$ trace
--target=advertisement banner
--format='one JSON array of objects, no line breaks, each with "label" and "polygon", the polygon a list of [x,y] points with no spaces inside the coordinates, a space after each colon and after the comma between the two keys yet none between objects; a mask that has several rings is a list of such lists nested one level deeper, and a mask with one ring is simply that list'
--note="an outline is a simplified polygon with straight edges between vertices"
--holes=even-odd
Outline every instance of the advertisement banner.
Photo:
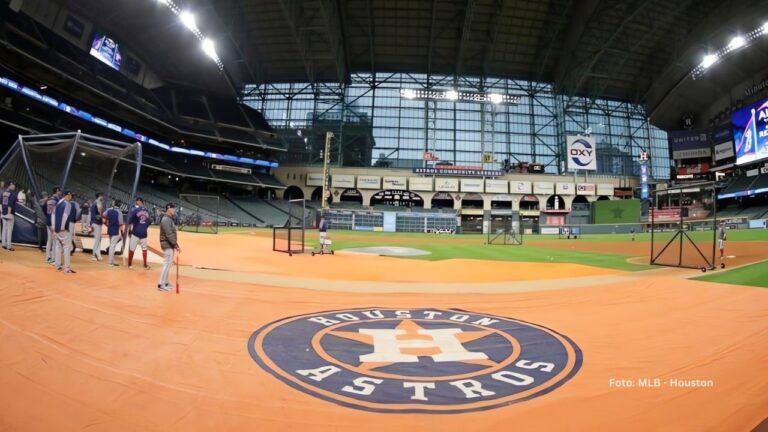
[{"label": "advertisement banner", "polygon": [[731,126],[728,124],[716,127],[712,130],[711,139],[712,144],[718,144],[723,143],[727,141],[733,141],[732,130]]},{"label": "advertisement banner", "polygon": [[505,180],[485,180],[485,189],[487,193],[500,193],[505,194],[509,192],[509,182]]},{"label": "advertisement banner", "polygon": [[461,179],[461,192],[483,192],[484,186],[484,181],[481,179]]},{"label": "advertisement banner", "polygon": [[735,145],[736,163],[738,165],[748,164],[768,157],[768,100],[764,100],[737,111],[732,114],[733,137]]},{"label": "advertisement banner", "polygon": [[714,157],[715,161],[718,161],[729,158],[734,157],[735,153],[734,152],[734,145],[733,141],[728,141],[723,143],[715,145],[714,150]]},{"label": "advertisement banner", "polygon": [[531,182],[527,181],[511,181],[510,184],[510,193],[521,194],[529,194],[532,190],[532,186]]},{"label": "advertisement banner", "polygon": [[453,178],[435,178],[435,191],[442,192],[459,192],[459,179]]},{"label": "advertisement banner", "polygon": [[612,184],[597,184],[597,195],[602,196],[613,196],[614,194],[614,185]]},{"label": "advertisement banner", "polygon": [[576,185],[577,196],[578,195],[595,195],[596,191],[595,185],[593,184],[584,184],[580,183]]},{"label": "advertisement banner", "polygon": [[710,168],[709,163],[699,163],[701,164],[690,165],[686,165],[678,167],[676,171],[678,175],[682,175],[703,174],[709,172]]},{"label": "advertisement banner", "polygon": [[597,159],[595,141],[594,137],[588,136],[581,136],[569,135],[567,138],[568,170],[578,170],[597,171]]},{"label": "advertisement banner", "polygon": [[383,177],[383,189],[394,190],[403,190],[407,189],[406,182],[406,177]]},{"label": "advertisement banner", "polygon": [[470,167],[446,167],[442,168],[413,168],[413,174],[430,175],[451,175],[456,176],[479,177],[498,177],[503,176],[504,172],[497,170],[467,169],[472,167]]},{"label": "advertisement banner", "polygon": [[533,182],[533,194],[554,194],[554,183],[550,182]]},{"label": "advertisement banner", "polygon": [[381,177],[377,176],[357,176],[357,188],[360,189],[376,190],[381,189]]},{"label": "advertisement banner", "polygon": [[306,176],[306,185],[309,186],[323,186],[323,174],[321,173],[308,173]]},{"label": "advertisement banner", "polygon": [[412,177],[408,179],[409,185],[409,190],[416,191],[433,191],[433,179],[431,178]]},{"label": "advertisement banner", "polygon": [[649,197],[648,178],[648,164],[641,164],[640,168],[641,172],[641,199],[646,201]]},{"label": "advertisement banner", "polygon": [[556,193],[562,195],[574,195],[575,193],[575,187],[574,183],[556,183]]},{"label": "advertisement banner", "polygon": [[678,160],[683,159],[707,157],[711,156],[711,148],[709,139],[709,135],[705,129],[697,129],[695,130],[673,131],[668,132],[668,140],[673,159]]},{"label": "advertisement banner", "polygon": [[332,175],[331,182],[331,186],[335,188],[355,188],[355,175]]}]

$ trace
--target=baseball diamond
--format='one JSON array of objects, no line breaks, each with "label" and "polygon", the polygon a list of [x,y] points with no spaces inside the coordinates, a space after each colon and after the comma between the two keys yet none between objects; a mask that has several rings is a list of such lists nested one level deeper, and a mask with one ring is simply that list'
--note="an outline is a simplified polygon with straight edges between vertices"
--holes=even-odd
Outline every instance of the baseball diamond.
[{"label": "baseball diamond", "polygon": [[356,0],[7,0],[0,9],[0,432],[299,431],[325,432],[688,431],[768,432],[768,92],[768,9],[765,1]]}]

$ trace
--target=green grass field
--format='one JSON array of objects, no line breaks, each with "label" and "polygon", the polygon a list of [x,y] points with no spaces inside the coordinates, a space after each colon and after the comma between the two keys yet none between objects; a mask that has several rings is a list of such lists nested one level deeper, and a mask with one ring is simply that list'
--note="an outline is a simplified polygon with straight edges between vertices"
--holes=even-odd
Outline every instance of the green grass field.
[{"label": "green grass field", "polygon": [[[630,263],[626,261],[636,255],[567,250],[559,245],[555,248],[535,243],[545,241],[558,241],[557,235],[525,235],[524,246],[490,246],[484,244],[487,239],[487,235],[467,234],[453,236],[418,233],[391,233],[356,231],[332,231],[333,250],[341,250],[351,248],[381,246],[404,246],[429,251],[432,255],[404,258],[403,259],[431,260],[462,259],[495,260],[521,262],[538,262],[571,263],[628,271],[639,271],[654,268],[648,265]],[[768,241],[768,230],[733,230],[728,232],[728,241]],[[572,241],[599,242],[630,242],[630,236],[626,234],[587,234],[578,240],[562,240],[562,242]],[[271,230],[247,228],[220,228],[221,234],[251,232],[256,231],[265,236],[271,236]],[[712,232],[693,231],[688,234],[696,241],[704,241],[712,239]],[[317,248],[318,244],[314,231],[308,231],[307,248]],[[726,278],[723,283],[738,283],[729,281],[731,270],[702,278]],[[650,234],[642,233],[636,235],[636,241],[650,241]],[[656,233],[656,240],[669,239],[674,233]],[[767,267],[762,267],[763,275],[768,274]]]},{"label": "green grass field", "polygon": [[758,263],[722,272],[701,276],[694,279],[698,280],[712,282],[768,288],[768,260]]}]

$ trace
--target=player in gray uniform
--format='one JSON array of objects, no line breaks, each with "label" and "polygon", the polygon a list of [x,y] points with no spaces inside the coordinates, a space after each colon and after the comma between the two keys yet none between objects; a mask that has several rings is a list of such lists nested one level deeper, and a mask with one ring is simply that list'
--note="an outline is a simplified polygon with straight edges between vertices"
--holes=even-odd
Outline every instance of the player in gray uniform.
[{"label": "player in gray uniform", "polygon": [[52,219],[54,213],[56,209],[57,203],[62,199],[62,192],[60,187],[57,186],[52,189],[52,194],[45,202],[44,209],[46,216],[47,235],[46,254],[46,259],[49,264],[55,265],[54,255],[55,243],[55,232],[53,228]]},{"label": "player in gray uniform", "polygon": [[102,193],[97,193],[90,210],[91,220],[91,226],[94,240],[92,261],[101,261],[101,249],[102,231],[104,207],[104,199]]},{"label": "player in gray uniform", "polygon": [[70,255],[73,255],[76,249],[75,236],[75,228],[77,220],[80,220],[82,216],[82,209],[76,198],[73,198],[71,202],[74,210],[74,218],[69,227],[70,233],[70,237],[72,245],[72,249],[71,250]]},{"label": "player in gray uniform", "polygon": [[724,261],[724,255],[725,243],[727,235],[726,232],[725,224],[726,223],[722,222],[721,223],[718,230],[718,243],[720,254],[720,261]]},{"label": "player in gray uniform", "polygon": [[[75,273],[71,268],[71,257],[70,253],[72,245],[72,240],[70,236],[70,223],[74,222],[74,208],[71,203],[71,200],[73,195],[71,191],[65,191],[63,200],[59,201],[52,216],[52,227],[55,237],[54,241],[55,245],[54,260],[54,264],[57,270],[65,269],[65,273]],[[62,255],[63,257],[63,268],[62,265]]]},{"label": "player in gray uniform", "polygon": [[[0,181],[0,197],[2,197],[2,196],[6,190],[6,186],[5,181]],[[2,232],[2,228],[4,224],[4,223],[1,217],[0,220],[0,232]]]},{"label": "player in gray uniform", "polygon": [[168,280],[168,276],[173,263],[174,255],[174,251],[181,252],[177,239],[177,232],[173,220],[176,213],[176,206],[173,202],[165,205],[165,212],[161,217],[159,224],[160,232],[160,245],[164,252],[164,260],[160,278],[157,288],[162,291],[170,291],[171,286]]},{"label": "player in gray uniform", "polygon": [[17,195],[15,191],[15,184],[12,180],[5,191],[0,192],[0,219],[2,219],[2,227],[0,230],[3,248],[9,251],[14,251],[12,244],[12,237],[15,218],[15,211],[17,199]]}]

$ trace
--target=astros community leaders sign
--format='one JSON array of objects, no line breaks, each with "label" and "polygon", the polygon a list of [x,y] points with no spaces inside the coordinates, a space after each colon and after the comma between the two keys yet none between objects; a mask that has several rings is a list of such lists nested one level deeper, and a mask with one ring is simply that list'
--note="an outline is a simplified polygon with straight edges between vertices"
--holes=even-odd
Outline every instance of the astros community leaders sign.
[{"label": "astros community leaders sign", "polygon": [[515,319],[451,309],[395,309],[369,308],[314,313],[282,319],[267,325],[253,333],[248,343],[249,352],[258,365],[289,386],[318,398],[351,408],[379,412],[455,413],[491,409],[529,400],[556,390],[579,372],[583,357],[578,346],[566,336],[542,326]]}]

